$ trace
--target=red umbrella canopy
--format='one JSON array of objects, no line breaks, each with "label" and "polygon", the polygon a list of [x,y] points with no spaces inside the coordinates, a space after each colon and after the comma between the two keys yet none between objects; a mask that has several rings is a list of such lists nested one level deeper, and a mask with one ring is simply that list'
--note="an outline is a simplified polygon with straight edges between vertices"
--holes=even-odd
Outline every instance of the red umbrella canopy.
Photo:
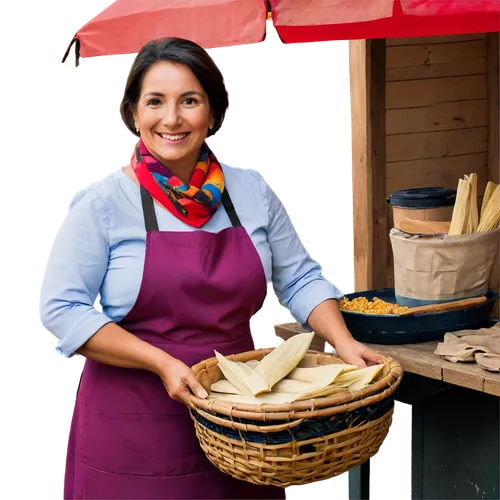
[{"label": "red umbrella canopy", "polygon": [[305,0],[270,0],[273,11],[273,21],[282,41],[288,43],[352,39],[391,38],[491,32],[500,32],[500,0],[322,0],[312,9],[312,2]]},{"label": "red umbrella canopy", "polygon": [[263,0],[117,0],[80,29],[73,39],[62,61],[66,59],[72,44],[76,43],[77,58],[105,55],[135,53],[149,40],[163,38],[171,36],[189,39],[206,48],[219,47],[259,42],[265,39],[265,26],[267,15],[267,3]]},{"label": "red umbrella canopy", "polygon": [[437,35],[500,31],[500,0],[117,0],[78,31],[74,37],[64,57],[63,63],[73,43],[76,43],[77,64],[79,58],[115,54],[136,53],[149,40],[175,36],[192,40],[205,48],[254,43],[264,40],[266,29],[266,18],[270,15],[282,41],[288,43],[349,39],[382,38]]}]

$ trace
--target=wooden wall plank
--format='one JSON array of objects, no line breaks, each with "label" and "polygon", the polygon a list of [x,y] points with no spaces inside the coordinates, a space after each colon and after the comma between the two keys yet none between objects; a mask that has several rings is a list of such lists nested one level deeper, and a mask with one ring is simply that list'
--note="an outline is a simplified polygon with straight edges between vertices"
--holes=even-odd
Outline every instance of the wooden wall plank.
[{"label": "wooden wall plank", "polygon": [[408,161],[388,163],[386,167],[386,191],[388,195],[394,191],[411,187],[422,187],[441,186],[456,189],[458,184],[458,179],[463,177],[465,174],[478,173],[478,194],[482,197],[488,178],[488,167],[487,152],[483,153]]},{"label": "wooden wall plank", "polygon": [[486,57],[481,57],[461,61],[439,64],[424,64],[416,66],[411,66],[399,68],[386,69],[386,81],[400,81],[421,79],[438,78],[482,74],[486,74]]},{"label": "wooden wall plank", "polygon": [[499,64],[499,44],[500,37],[498,33],[488,34],[488,75],[487,79],[488,99],[488,155],[489,177],[493,182],[500,183],[500,139],[499,116],[500,112],[499,91]]},{"label": "wooden wall plank", "polygon": [[477,40],[485,39],[486,37],[485,33],[479,33],[475,34],[470,34],[448,35],[425,37],[394,38],[387,39],[387,46],[415,45],[416,44],[435,44],[442,43],[459,42]]},{"label": "wooden wall plank", "polygon": [[416,160],[421,159],[460,155],[465,154],[478,153],[487,151],[488,143],[488,131],[487,127],[480,127],[466,129],[447,131],[441,131],[387,136],[386,145],[386,156],[387,162]]},{"label": "wooden wall plank", "polygon": [[385,39],[380,40],[355,40],[349,42],[350,54],[350,74],[352,126],[353,173],[354,247],[355,285],[357,290],[385,287],[386,269],[376,263],[387,262],[387,209],[385,195],[385,107]]},{"label": "wooden wall plank", "polygon": [[[494,182],[500,183],[500,131],[499,120],[500,110],[499,89],[500,83],[499,79],[500,55],[500,37],[499,33],[489,33],[487,38],[488,44],[488,179]],[[500,290],[500,258],[497,256],[496,262],[492,273],[491,286],[494,290]],[[500,305],[498,301],[493,312],[497,317],[500,313]]]},{"label": "wooden wall plank", "polygon": [[475,41],[451,43],[412,45],[391,47],[387,47],[386,69],[397,68],[421,65],[427,65],[447,63],[466,60],[486,56],[486,40],[478,40]]},{"label": "wooden wall plank", "polygon": [[438,103],[429,106],[407,109],[401,109],[387,110],[386,119],[386,131],[387,135],[406,133],[411,133],[442,130],[448,130],[483,126],[487,126],[488,120],[487,99],[479,99],[481,100],[462,101]]},{"label": "wooden wall plank", "polygon": [[464,76],[434,79],[394,82],[387,82],[386,87],[386,101],[387,109],[396,109],[426,106],[441,102],[446,102],[479,99],[483,99],[487,97],[487,80],[486,75],[474,75],[472,76]]}]

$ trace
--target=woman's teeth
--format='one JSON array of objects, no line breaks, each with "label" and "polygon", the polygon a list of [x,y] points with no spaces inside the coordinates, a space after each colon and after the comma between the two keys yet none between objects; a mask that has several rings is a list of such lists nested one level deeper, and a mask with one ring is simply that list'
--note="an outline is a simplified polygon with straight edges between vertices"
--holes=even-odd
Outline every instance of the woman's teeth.
[{"label": "woman's teeth", "polygon": [[177,141],[185,138],[188,134],[186,133],[184,134],[170,135],[164,134],[160,134],[162,138],[171,141]]}]

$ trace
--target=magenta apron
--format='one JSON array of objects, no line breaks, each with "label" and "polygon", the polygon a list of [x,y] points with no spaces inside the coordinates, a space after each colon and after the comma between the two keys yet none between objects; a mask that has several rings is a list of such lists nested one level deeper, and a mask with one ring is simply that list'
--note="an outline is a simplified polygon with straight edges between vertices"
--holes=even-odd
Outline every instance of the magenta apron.
[{"label": "magenta apron", "polygon": [[[215,468],[207,459],[199,445],[187,407],[169,397],[159,377],[148,371],[113,367],[86,359],[75,408],[69,440],[64,493],[64,499],[134,500],[149,499],[285,499],[284,489],[268,486],[260,486],[234,479]],[[227,192],[223,193],[223,204],[233,226],[214,234],[200,230],[189,232],[159,232],[152,197],[141,187],[141,195],[147,233],[143,277],[136,303],[119,325],[140,338],[160,348],[189,366],[214,355],[214,348],[224,355],[254,349],[248,320],[261,308],[266,292],[266,279],[260,258],[247,232],[241,225]]]}]

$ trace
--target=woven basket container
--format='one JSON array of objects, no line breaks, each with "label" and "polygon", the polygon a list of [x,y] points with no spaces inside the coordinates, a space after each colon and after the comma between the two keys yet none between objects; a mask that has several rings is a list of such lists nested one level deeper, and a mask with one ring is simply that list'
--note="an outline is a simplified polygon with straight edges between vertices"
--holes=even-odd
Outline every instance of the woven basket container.
[{"label": "woven basket container", "polygon": [[[402,377],[402,367],[390,358],[382,356],[385,366],[382,374],[376,382],[358,391],[339,393],[331,396],[284,404],[244,404],[191,397],[191,414],[201,447],[211,462],[223,472],[235,478],[257,484],[283,487],[309,483],[330,478],[356,467],[375,455],[387,435],[392,419],[394,400],[392,396]],[[192,367],[197,378],[206,390],[210,391],[210,385],[223,378],[215,357],[199,363]],[[338,357],[332,354],[309,351],[301,362],[300,366],[319,366],[342,362]],[[227,357],[236,361],[260,360],[273,349],[260,349]]]}]

